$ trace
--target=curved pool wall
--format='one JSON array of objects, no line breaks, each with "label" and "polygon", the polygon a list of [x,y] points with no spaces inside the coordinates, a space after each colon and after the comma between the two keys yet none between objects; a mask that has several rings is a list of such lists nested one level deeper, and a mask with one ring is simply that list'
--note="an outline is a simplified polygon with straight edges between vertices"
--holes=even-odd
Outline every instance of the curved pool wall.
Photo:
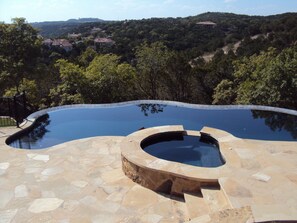
[{"label": "curved pool wall", "polygon": [[[265,140],[290,141],[297,141],[297,111],[287,109],[264,106],[244,105],[219,106],[217,105],[199,105],[168,101],[160,101],[142,100],[140,101],[134,101],[110,104],[88,105],[70,105],[51,108],[39,111],[32,114],[27,118],[27,123],[34,123],[31,126],[8,138],[6,142],[12,147],[30,149],[38,149],[50,147],[58,144],[77,139],[96,136],[125,136],[140,129],[156,126],[165,125],[183,125],[186,129],[199,130],[205,126],[221,129],[227,131],[236,136],[242,138]],[[43,117],[44,115],[48,115],[48,119],[43,122],[38,122],[39,117]]]},{"label": "curved pool wall", "polygon": [[[169,126],[165,126],[148,128],[141,131],[137,131],[123,138],[120,144],[122,163],[122,169],[126,176],[141,185],[149,189],[159,192],[176,196],[184,196],[184,192],[197,194],[201,192],[201,187],[219,187],[219,177],[225,176],[226,172],[230,171],[230,159],[231,161],[239,164],[237,155],[234,157],[230,151],[224,144],[220,145],[220,141],[207,132],[212,129],[210,128],[203,128],[206,132],[190,131],[184,129],[183,126],[177,125],[171,125]],[[148,144],[150,144],[151,140],[168,138],[177,135],[199,137],[203,137],[206,141],[215,143],[220,150],[224,164],[217,167],[211,168],[190,165],[186,163],[171,161],[165,159],[161,159],[144,151],[142,147]],[[226,136],[231,139],[238,139],[233,136],[220,130],[215,129],[216,133]]]}]

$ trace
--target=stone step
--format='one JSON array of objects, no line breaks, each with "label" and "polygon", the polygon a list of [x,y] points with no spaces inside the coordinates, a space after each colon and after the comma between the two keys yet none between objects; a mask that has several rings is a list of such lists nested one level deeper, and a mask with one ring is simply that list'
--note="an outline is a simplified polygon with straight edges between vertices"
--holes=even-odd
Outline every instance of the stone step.
[{"label": "stone step", "polygon": [[184,193],[184,197],[187,209],[188,209],[189,217],[191,219],[192,219],[206,215],[210,214],[210,210],[207,204],[204,200],[201,193]]},{"label": "stone step", "polygon": [[210,213],[218,212],[219,211],[232,208],[232,207],[229,202],[226,198],[223,191],[216,187],[201,187],[201,192],[203,196],[203,198],[205,202],[208,206],[210,210]]}]

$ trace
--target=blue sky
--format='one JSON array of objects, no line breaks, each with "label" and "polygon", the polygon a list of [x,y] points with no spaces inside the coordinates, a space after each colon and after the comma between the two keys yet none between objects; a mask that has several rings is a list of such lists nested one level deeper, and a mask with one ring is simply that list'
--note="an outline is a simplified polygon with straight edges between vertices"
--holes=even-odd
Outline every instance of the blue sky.
[{"label": "blue sky", "polygon": [[213,12],[231,12],[240,14],[257,15],[269,15],[287,12],[297,12],[297,0],[0,0],[0,20],[9,23],[13,17],[25,17],[28,22],[66,20],[70,18],[78,18],[93,17],[110,20],[138,19],[156,17],[184,17],[210,11]]}]

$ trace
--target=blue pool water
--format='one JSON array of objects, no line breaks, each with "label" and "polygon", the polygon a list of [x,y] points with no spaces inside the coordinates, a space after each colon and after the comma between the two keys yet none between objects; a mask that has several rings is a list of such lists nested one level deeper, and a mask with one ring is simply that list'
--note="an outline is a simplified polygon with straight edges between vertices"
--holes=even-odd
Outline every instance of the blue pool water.
[{"label": "blue pool water", "polygon": [[51,111],[44,115],[35,123],[35,127],[25,134],[18,137],[14,141],[8,140],[8,144],[12,147],[30,149],[38,149],[45,148],[65,142],[86,137],[99,136],[124,136],[143,128],[166,125],[183,125],[186,130],[201,130],[202,127],[207,126],[225,130],[238,137],[252,139],[293,141],[297,141],[297,116],[277,112],[243,109],[221,109],[193,108],[167,104],[127,104],[119,106],[108,106],[87,108],[83,107],[63,108]]},{"label": "blue pool water", "polygon": [[182,163],[194,166],[205,167],[217,167],[223,165],[224,163],[219,150],[216,145],[211,143],[207,141],[201,140],[201,138],[196,136],[166,136],[166,138],[160,139],[151,139],[151,142],[143,147],[143,150],[152,155],[161,159]]}]

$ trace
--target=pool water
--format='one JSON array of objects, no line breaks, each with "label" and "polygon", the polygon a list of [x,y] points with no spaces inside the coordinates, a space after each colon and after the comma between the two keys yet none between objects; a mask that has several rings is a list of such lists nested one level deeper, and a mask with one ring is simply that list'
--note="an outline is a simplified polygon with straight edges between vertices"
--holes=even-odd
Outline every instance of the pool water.
[{"label": "pool water", "polygon": [[222,158],[219,150],[216,145],[212,143],[205,140],[201,140],[201,138],[196,136],[175,136],[177,135],[170,136],[160,139],[151,139],[150,142],[142,146],[143,150],[151,155],[161,159],[177,162],[194,166],[205,167],[217,167],[222,165],[225,163]]},{"label": "pool water", "polygon": [[32,129],[23,135],[17,137],[13,137],[7,141],[9,145],[16,148],[35,149],[42,149],[72,140],[96,136],[125,136],[138,130],[155,126],[170,125],[183,125],[185,129],[198,131],[205,126],[212,127],[224,130],[238,137],[252,139],[291,141],[297,141],[297,116],[288,114],[269,111],[265,111],[244,109],[221,109],[193,108],[182,106],[163,104],[126,104],[117,106],[88,107],[84,106],[80,107],[64,108],[51,111],[39,118]]}]

